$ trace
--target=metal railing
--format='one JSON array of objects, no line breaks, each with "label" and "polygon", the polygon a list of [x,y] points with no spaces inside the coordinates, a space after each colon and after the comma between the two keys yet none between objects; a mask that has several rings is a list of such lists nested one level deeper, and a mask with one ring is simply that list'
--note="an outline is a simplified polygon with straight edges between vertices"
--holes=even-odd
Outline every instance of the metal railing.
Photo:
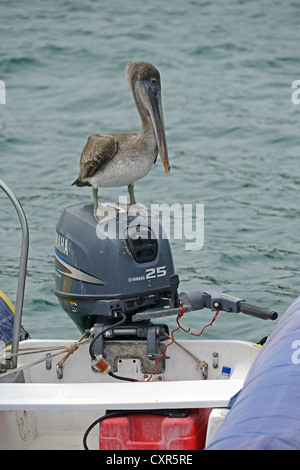
[{"label": "metal railing", "polygon": [[[0,186],[10,199],[14,206],[18,214],[20,220],[22,231],[22,242],[19,273],[15,309],[13,332],[11,352],[17,354],[19,350],[20,333],[22,318],[23,307],[25,286],[27,265],[29,246],[29,233],[27,221],[25,214],[21,205],[17,198],[11,189],[0,179]],[[12,367],[17,368],[17,355],[12,357]]]}]

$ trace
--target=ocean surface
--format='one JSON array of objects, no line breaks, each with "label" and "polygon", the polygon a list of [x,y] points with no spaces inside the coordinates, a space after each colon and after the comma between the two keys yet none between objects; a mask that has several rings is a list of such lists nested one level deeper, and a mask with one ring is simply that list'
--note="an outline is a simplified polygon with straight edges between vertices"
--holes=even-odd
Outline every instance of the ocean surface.
[{"label": "ocean surface", "polygon": [[[17,195],[27,215],[30,232],[30,247],[24,306],[23,324],[33,338],[78,338],[80,334],[59,305],[54,293],[54,248],[56,224],[64,206],[92,200],[91,189],[71,186],[78,173],[81,152],[89,134],[139,130],[140,122],[125,76],[125,66],[129,61],[143,60],[154,64],[161,72],[163,105],[171,172],[166,177],[160,158],[147,176],[135,185],[136,199],[148,207],[154,204],[204,205],[204,246],[198,250],[186,250],[186,240],[170,236],[175,266],[181,281],[180,290],[213,289],[273,308],[281,315],[299,294],[300,272],[300,105],[292,103],[292,83],[299,78],[300,3],[293,0],[219,0],[125,1],[33,0],[29,2],[0,0],[0,78],[6,85],[6,104],[0,104],[0,176]],[[5,195],[0,193],[0,288],[15,302],[21,240],[18,217]],[[277,322],[264,321],[238,314],[221,313],[211,328],[206,328],[203,338],[219,338],[258,341],[271,332]],[[182,325],[197,333],[212,319],[212,312],[205,310],[183,316]],[[120,195],[127,195],[126,187],[100,190],[101,200],[117,201]],[[183,332],[178,332],[177,338],[189,337]],[[173,319],[168,321],[171,329],[176,324]]]}]

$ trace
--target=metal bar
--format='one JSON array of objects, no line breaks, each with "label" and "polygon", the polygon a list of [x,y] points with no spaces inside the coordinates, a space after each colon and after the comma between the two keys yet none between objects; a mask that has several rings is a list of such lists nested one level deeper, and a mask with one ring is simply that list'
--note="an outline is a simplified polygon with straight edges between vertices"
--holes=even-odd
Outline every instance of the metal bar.
[{"label": "metal bar", "polygon": [[[14,353],[18,353],[19,345],[22,316],[24,296],[26,276],[27,265],[29,246],[29,233],[27,221],[25,214],[21,205],[17,198],[8,186],[0,179],[0,186],[10,199],[12,202],[18,214],[20,220],[22,231],[22,242],[19,273],[17,289],[14,324],[11,352]],[[12,358],[13,369],[17,367],[17,355]]]}]

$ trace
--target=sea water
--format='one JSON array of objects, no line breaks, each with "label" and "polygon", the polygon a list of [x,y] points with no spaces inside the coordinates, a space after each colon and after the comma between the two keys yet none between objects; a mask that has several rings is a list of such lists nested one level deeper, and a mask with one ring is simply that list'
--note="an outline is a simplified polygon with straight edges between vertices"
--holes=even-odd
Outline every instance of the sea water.
[{"label": "sea water", "polygon": [[[281,315],[299,294],[300,154],[300,106],[291,84],[300,78],[299,65],[300,3],[294,1],[252,0],[175,0],[169,1],[110,0],[96,1],[0,1],[0,74],[2,97],[0,108],[0,176],[17,195],[27,215],[30,232],[30,247],[24,306],[23,325],[34,338],[77,338],[79,333],[60,307],[54,293],[54,248],[56,223],[65,206],[93,199],[91,189],[70,186],[78,174],[80,155],[89,134],[139,130],[140,122],[130,90],[125,79],[125,66],[129,61],[143,60],[154,64],[161,72],[163,105],[171,172],[166,176],[159,158],[150,173],[135,185],[136,200],[148,207],[153,204],[204,206],[204,242],[200,249],[186,250],[186,239],[170,235],[175,267],[181,281],[179,290],[216,290],[273,308]],[[15,302],[21,240],[19,220],[9,200],[0,193],[0,288]],[[272,330],[274,323],[236,314],[221,313],[210,328],[205,329],[204,338],[230,338],[258,341]],[[184,315],[181,324],[196,333],[212,319],[212,312],[205,310]],[[127,187],[99,190],[99,200],[117,201],[120,195],[126,197]],[[177,326],[173,317],[167,320],[171,328]],[[177,332],[177,338],[189,337],[185,332]]]}]

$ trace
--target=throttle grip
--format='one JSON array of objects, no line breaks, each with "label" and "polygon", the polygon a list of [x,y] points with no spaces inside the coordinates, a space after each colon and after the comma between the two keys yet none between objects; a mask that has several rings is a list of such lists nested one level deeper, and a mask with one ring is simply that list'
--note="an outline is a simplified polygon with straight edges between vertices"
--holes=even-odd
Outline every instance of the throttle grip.
[{"label": "throttle grip", "polygon": [[240,311],[241,312],[247,315],[248,315],[262,319],[269,320],[276,320],[278,316],[278,313],[273,310],[269,308],[265,307],[246,301],[240,301],[239,305]]}]

